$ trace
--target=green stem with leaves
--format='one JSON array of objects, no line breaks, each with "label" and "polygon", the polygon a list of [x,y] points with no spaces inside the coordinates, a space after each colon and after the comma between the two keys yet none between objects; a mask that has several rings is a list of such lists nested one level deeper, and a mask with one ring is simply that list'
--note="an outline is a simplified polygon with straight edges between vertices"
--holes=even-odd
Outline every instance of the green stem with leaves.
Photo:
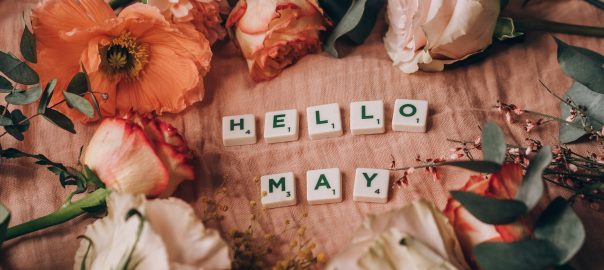
[{"label": "green stem with leaves", "polygon": [[5,241],[33,232],[43,229],[66,222],[87,212],[87,209],[101,206],[105,204],[105,201],[111,191],[103,188],[99,188],[93,192],[88,194],[83,198],[73,203],[67,204],[67,205],[48,215],[12,227],[7,230]]},{"label": "green stem with leaves", "polygon": [[540,31],[552,33],[557,33],[578,35],[598,37],[604,37],[604,28],[602,27],[588,26],[569,24],[545,20],[533,19],[529,19],[521,18],[523,19],[514,18],[514,24],[517,31],[521,32]]}]

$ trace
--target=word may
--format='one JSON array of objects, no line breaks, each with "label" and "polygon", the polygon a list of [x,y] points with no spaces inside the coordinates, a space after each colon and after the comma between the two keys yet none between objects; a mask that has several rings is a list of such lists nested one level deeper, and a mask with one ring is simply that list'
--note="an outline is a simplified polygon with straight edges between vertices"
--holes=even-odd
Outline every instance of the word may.
[{"label": "word may", "polygon": [[[306,172],[306,191],[308,203],[312,205],[317,204],[336,203],[342,201],[342,182],[340,170],[336,168],[312,170]],[[263,176],[260,179],[261,201],[262,205],[267,208],[271,208],[296,205],[297,203],[295,178],[292,172],[281,173]],[[358,168],[356,169],[353,193],[353,200],[363,202],[386,203],[388,198],[389,184],[389,171],[381,169]]]},{"label": "word may", "polygon": [[[384,105],[382,99],[373,101],[350,102],[350,127],[352,135],[377,134],[385,132]],[[308,136],[313,140],[342,136],[343,132],[339,105],[335,103],[308,107],[306,110],[308,122]],[[298,112],[294,109],[268,112],[265,115],[264,128],[264,138],[267,143],[274,143],[294,141],[299,139],[299,119]],[[392,121],[392,127],[393,131],[425,132],[428,109],[428,102],[424,100],[418,100],[396,99]],[[223,117],[222,124],[222,130],[223,142],[225,146],[230,146],[254,144],[257,142],[255,118],[251,113],[246,115],[228,116]]]}]

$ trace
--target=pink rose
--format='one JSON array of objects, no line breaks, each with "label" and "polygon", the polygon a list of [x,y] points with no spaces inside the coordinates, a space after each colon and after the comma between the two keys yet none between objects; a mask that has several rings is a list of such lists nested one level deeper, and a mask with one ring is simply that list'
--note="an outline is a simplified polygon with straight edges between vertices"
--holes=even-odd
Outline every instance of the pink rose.
[{"label": "pink rose", "polygon": [[268,80],[276,76],[286,67],[294,63],[305,55],[321,51],[321,43],[319,37],[320,31],[325,30],[326,22],[322,11],[315,0],[280,0],[272,1],[250,0],[240,0],[233,9],[227,20],[226,27],[231,29],[234,36],[233,38],[240,48],[248,64],[251,78],[256,81]]},{"label": "pink rose", "polygon": [[[224,38],[227,33],[221,24],[222,21],[221,14],[228,14],[229,10],[229,6],[226,0],[147,0],[147,4],[157,7],[167,19],[175,23],[179,26],[183,26],[178,23],[192,23],[195,29],[203,34],[208,40],[212,44]],[[188,30],[186,26],[180,30]]]},{"label": "pink rose", "polygon": [[142,116],[131,113],[122,118],[107,118],[102,122],[93,136],[86,150],[84,157],[84,164],[91,168],[105,184],[109,188],[117,191],[135,194],[145,194],[151,196],[167,197],[173,193],[178,185],[184,180],[194,180],[194,174],[193,167],[191,163],[191,154],[184,139],[173,126],[154,117],[149,115]]},{"label": "pink rose", "polygon": [[[477,219],[458,202],[449,197],[444,213],[448,218],[456,233],[468,262],[476,266],[476,262],[473,253],[474,246],[485,241],[500,241],[509,242],[519,240],[531,234],[533,221],[529,217],[525,217],[514,223],[506,225],[494,225],[486,224]],[[460,190],[473,192],[480,195],[502,199],[513,199],[523,178],[522,166],[515,164],[505,164],[502,168],[500,172],[490,175],[488,179],[481,175],[471,176],[468,182]]]},{"label": "pink rose", "polygon": [[386,49],[395,66],[405,73],[412,73],[420,69],[427,71],[442,71],[445,64],[450,64],[482,51],[491,44],[493,34],[500,9],[500,0],[459,0],[455,1],[439,0],[388,0],[387,14],[389,28],[384,38]]}]

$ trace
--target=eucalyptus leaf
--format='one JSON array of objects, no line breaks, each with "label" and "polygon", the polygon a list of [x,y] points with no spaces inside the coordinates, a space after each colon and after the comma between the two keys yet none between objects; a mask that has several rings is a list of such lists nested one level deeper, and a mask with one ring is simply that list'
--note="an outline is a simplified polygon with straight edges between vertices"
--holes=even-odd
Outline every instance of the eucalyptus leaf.
[{"label": "eucalyptus leaf", "polygon": [[28,130],[30,124],[26,117],[19,109],[16,109],[9,113],[13,123],[13,125],[9,126],[5,126],[5,131],[16,139],[20,141],[24,140],[24,136],[23,133]]},{"label": "eucalyptus leaf", "polygon": [[499,164],[503,164],[505,159],[506,151],[506,147],[504,135],[502,131],[498,125],[492,122],[487,122],[482,131],[481,137],[483,152],[483,159],[486,161],[490,161]]},{"label": "eucalyptus leaf", "polygon": [[478,172],[485,173],[493,173],[497,172],[501,170],[501,165],[497,163],[489,161],[475,160],[458,160],[454,161],[450,161],[442,163],[442,165],[454,166]]},{"label": "eucalyptus leaf", "polygon": [[20,44],[20,49],[21,53],[26,60],[32,63],[36,63],[37,61],[36,48],[36,40],[33,34],[26,25],[25,25],[21,39]]},{"label": "eucalyptus leaf", "polygon": [[31,85],[35,84],[39,82],[39,78],[38,74],[25,63],[13,56],[4,52],[0,52],[0,72],[4,73],[7,77],[18,83],[26,85]]},{"label": "eucalyptus leaf", "polygon": [[575,80],[593,91],[604,94],[604,56],[596,52],[583,48],[569,45],[554,37],[558,47],[557,51],[558,55],[558,61],[564,72]]},{"label": "eucalyptus leaf", "polygon": [[527,167],[525,175],[516,195],[516,199],[525,203],[529,210],[534,208],[533,207],[538,203],[542,196],[544,187],[543,180],[543,171],[549,166],[552,159],[552,150],[550,146],[544,146],[530,162],[528,167]]},{"label": "eucalyptus leaf", "polygon": [[6,236],[6,234],[10,220],[11,215],[9,211],[5,206],[0,203],[0,248]]},{"label": "eucalyptus leaf", "polygon": [[505,199],[498,199],[482,196],[471,192],[461,191],[450,191],[451,194],[454,199],[461,203],[463,207],[479,220],[488,224],[508,224],[514,222],[528,210],[525,204],[521,201]]},{"label": "eucalyptus leaf", "polygon": [[[358,44],[362,43],[370,33],[375,23],[378,14],[384,4],[384,0],[353,0],[351,5],[328,37],[325,43],[325,50],[334,57],[339,57],[335,45],[336,40],[345,35]],[[331,2],[326,0],[325,2]]]},{"label": "eucalyptus leaf", "polygon": [[12,84],[9,80],[2,76],[0,76],[0,93],[9,93],[14,89]]},{"label": "eucalyptus leaf", "polygon": [[21,91],[14,91],[6,96],[5,99],[8,103],[16,105],[24,105],[32,103],[39,99],[42,94],[43,91],[41,86],[40,85],[36,85],[27,90]]},{"label": "eucalyptus leaf", "polygon": [[477,261],[481,268],[487,270],[527,270],[548,269],[557,265],[559,260],[556,248],[552,243],[544,240],[521,240],[514,242],[484,242],[478,245],[474,249],[474,253]]},{"label": "eucalyptus leaf", "polygon": [[82,94],[88,91],[89,89],[89,83],[87,74],[84,72],[77,72],[72,78],[67,87],[67,92],[75,94]]},{"label": "eucalyptus leaf", "polygon": [[90,118],[94,116],[94,109],[91,104],[88,100],[76,94],[75,94],[68,92],[63,92],[64,96],[68,104]]},{"label": "eucalyptus leaf", "polygon": [[50,101],[55,87],[56,87],[57,81],[55,78],[48,83],[47,84],[45,88],[39,101],[38,108],[38,113],[43,114],[45,111]]},{"label": "eucalyptus leaf", "polygon": [[0,115],[0,126],[8,126],[13,125],[12,119],[9,117],[2,115]]},{"label": "eucalyptus leaf", "polygon": [[534,234],[537,239],[547,240],[555,246],[559,254],[559,264],[567,263],[580,249],[585,239],[585,231],[582,222],[564,198],[558,197],[552,201],[540,216],[534,227]]},{"label": "eucalyptus leaf", "polygon": [[499,17],[496,23],[495,29],[493,35],[497,40],[502,41],[519,37],[524,35],[524,33],[520,32],[517,31],[514,22],[512,18],[508,17]]},{"label": "eucalyptus leaf", "polygon": [[[604,94],[597,93],[590,90],[585,86],[575,81],[563,98],[565,99],[569,98],[577,104],[583,106],[588,116],[585,124],[592,127],[596,130],[601,130],[604,123]],[[587,134],[585,130],[570,124],[566,124],[562,123],[560,126],[560,143],[571,143],[578,140]],[[561,118],[566,119],[570,114],[571,107],[562,102],[560,106],[561,110]],[[575,125],[583,126],[579,116],[574,121]]]},{"label": "eucalyptus leaf", "polygon": [[73,122],[66,116],[58,111],[55,110],[50,108],[47,108],[42,116],[46,119],[57,126],[69,132],[74,134],[76,133]]}]

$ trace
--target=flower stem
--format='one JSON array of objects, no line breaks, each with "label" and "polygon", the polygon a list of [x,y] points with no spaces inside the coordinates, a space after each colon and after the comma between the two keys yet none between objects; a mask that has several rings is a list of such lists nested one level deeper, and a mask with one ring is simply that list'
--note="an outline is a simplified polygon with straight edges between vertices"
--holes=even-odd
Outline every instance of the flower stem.
[{"label": "flower stem", "polygon": [[105,200],[111,191],[103,188],[100,188],[95,191],[86,195],[85,197],[77,201],[59,209],[52,213],[47,215],[15,226],[8,229],[5,240],[9,240],[23,235],[63,223],[85,213],[87,208],[90,208],[103,205],[105,204]]},{"label": "flower stem", "polygon": [[556,22],[552,21],[533,19],[521,19],[515,18],[514,23],[516,30],[520,32],[533,31],[541,31],[553,33],[558,33],[579,35],[588,36],[600,37],[604,37],[604,28],[600,27],[569,24]]}]

